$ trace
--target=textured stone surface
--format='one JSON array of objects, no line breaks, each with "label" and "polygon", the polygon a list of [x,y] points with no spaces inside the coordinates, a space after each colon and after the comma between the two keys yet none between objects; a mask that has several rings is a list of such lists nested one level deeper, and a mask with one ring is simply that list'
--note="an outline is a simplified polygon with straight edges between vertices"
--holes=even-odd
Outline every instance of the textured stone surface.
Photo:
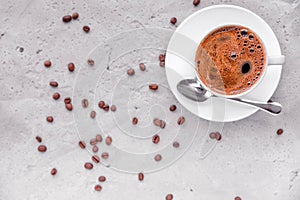
[{"label": "textured stone surface", "polygon": [[[0,157],[0,199],[18,200],[55,199],[164,199],[168,193],[174,193],[174,199],[233,199],[237,194],[244,199],[271,199],[278,200],[287,199],[296,200],[300,199],[300,181],[299,177],[300,165],[299,103],[300,67],[299,45],[300,41],[300,0],[244,1],[227,0],[211,1],[202,1],[199,7],[194,7],[191,0],[175,0],[159,1],[155,0],[123,1],[97,0],[81,1],[59,1],[51,0],[41,1],[37,0],[27,1],[0,0],[0,58],[1,63],[0,82]],[[283,52],[287,57],[280,84],[272,99],[282,103],[284,110],[280,116],[275,117],[259,112],[246,119],[225,124],[222,140],[205,160],[199,158],[199,145],[196,141],[183,157],[171,166],[155,173],[145,174],[145,179],[142,183],[137,180],[137,175],[122,173],[98,165],[91,171],[84,170],[83,163],[90,160],[89,154],[79,148],[72,114],[64,108],[63,98],[72,94],[77,69],[72,75],[67,69],[67,63],[72,62],[79,66],[85,63],[86,56],[96,45],[116,34],[133,28],[154,27],[162,27],[173,30],[177,27],[169,24],[170,17],[176,16],[179,24],[189,15],[204,7],[221,3],[238,5],[249,9],[260,15],[272,28],[279,39]],[[103,185],[102,193],[94,192],[93,188],[97,181],[97,176],[106,174],[107,180]],[[49,149],[43,154],[37,152],[36,135],[40,135]],[[79,19],[66,24],[62,22],[61,17],[75,11],[79,12]],[[55,79],[60,84],[58,89],[49,88],[48,82]],[[45,59],[52,60],[52,67],[47,69],[42,65]],[[59,91],[62,97],[57,101],[52,100],[52,93]],[[89,25],[92,29],[87,35],[82,30],[83,25]],[[50,124],[45,121],[48,115],[54,115],[54,123]],[[54,166],[59,170],[54,178],[49,173]],[[283,135],[277,136],[276,131],[279,127],[284,129]],[[200,120],[205,129],[207,124],[204,120]],[[187,127],[186,132],[190,131]]]}]

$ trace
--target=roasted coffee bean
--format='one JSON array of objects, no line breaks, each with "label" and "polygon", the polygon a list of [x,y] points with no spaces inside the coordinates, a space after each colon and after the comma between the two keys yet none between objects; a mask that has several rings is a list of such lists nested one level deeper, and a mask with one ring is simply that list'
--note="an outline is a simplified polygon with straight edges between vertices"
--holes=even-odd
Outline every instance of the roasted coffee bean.
[{"label": "roasted coffee bean", "polygon": [[106,145],[111,145],[112,141],[112,137],[108,136],[105,138],[105,141]]},{"label": "roasted coffee bean", "polygon": [[42,142],[42,138],[39,136],[37,136],[34,138],[38,141],[37,142],[41,143]]},{"label": "roasted coffee bean", "polygon": [[99,101],[99,102],[98,104],[99,108],[103,108],[105,106],[105,102],[103,101]]},{"label": "roasted coffee bean", "polygon": [[92,138],[91,140],[90,138],[90,145],[95,145],[97,142],[96,138]]},{"label": "roasted coffee bean", "polygon": [[212,139],[216,139],[216,133],[215,132],[211,132],[209,135],[210,138]]},{"label": "roasted coffee bean", "polygon": [[67,103],[69,104],[65,104],[66,109],[70,111],[74,110],[73,109],[73,107],[71,103]]},{"label": "roasted coffee bean", "polygon": [[156,154],[158,155],[155,155],[154,160],[158,162],[159,161],[163,158],[162,157],[160,154]]},{"label": "roasted coffee bean", "polygon": [[51,116],[49,116],[46,118],[47,122],[52,123],[54,120],[55,119]]},{"label": "roasted coffee bean", "polygon": [[238,196],[233,199],[235,200],[243,200]]},{"label": "roasted coffee bean", "polygon": [[60,98],[60,94],[57,92],[55,93],[54,93],[52,97],[53,97],[54,100],[58,100]]},{"label": "roasted coffee bean", "polygon": [[160,120],[156,118],[153,120],[154,125],[157,126],[161,126],[162,120]]},{"label": "roasted coffee bean", "polygon": [[160,67],[165,67],[165,62],[163,61],[160,62]]},{"label": "roasted coffee bean", "polygon": [[169,109],[171,112],[174,112],[176,109],[177,108],[176,105],[171,105]]},{"label": "roasted coffee bean", "polygon": [[215,132],[217,142],[218,140],[219,142],[222,138],[222,135],[218,132]]},{"label": "roasted coffee bean", "polygon": [[102,186],[98,185],[95,185],[94,187],[95,191],[101,191],[102,190]]},{"label": "roasted coffee bean", "polygon": [[74,20],[78,19],[79,15],[77,12],[73,13],[72,16],[73,20]]},{"label": "roasted coffee bean", "polygon": [[87,99],[83,99],[81,103],[82,103],[82,107],[85,108],[87,108],[89,104]]},{"label": "roasted coffee bean", "polygon": [[111,111],[114,112],[116,111],[116,106],[114,105],[111,106]]},{"label": "roasted coffee bean", "polygon": [[62,19],[63,21],[63,22],[67,23],[71,21],[72,20],[72,16],[70,15],[65,15],[65,17],[64,15]]},{"label": "roasted coffee bean", "polygon": [[96,116],[96,112],[95,111],[91,111],[90,116],[93,120]]},{"label": "roasted coffee bean", "polygon": [[48,68],[51,67],[51,63],[52,64],[50,60],[46,60],[45,62],[44,60],[44,66]]},{"label": "roasted coffee bean", "polygon": [[165,62],[165,54],[160,54],[159,57],[159,61],[161,62]]},{"label": "roasted coffee bean", "polygon": [[108,159],[109,158],[109,154],[107,152],[103,152],[101,155],[102,158],[104,159]]},{"label": "roasted coffee bean", "polygon": [[166,122],[162,120],[159,121],[161,121],[160,128],[164,129],[166,125]]},{"label": "roasted coffee bean", "polygon": [[84,165],[85,168],[89,170],[91,170],[93,168],[93,164],[89,162],[86,162]]},{"label": "roasted coffee bean", "polygon": [[106,181],[106,177],[104,176],[99,176],[98,181],[101,182],[105,182]]},{"label": "roasted coffee bean", "polygon": [[130,67],[127,71],[127,73],[130,77],[131,76],[135,74],[135,70],[131,68]]},{"label": "roasted coffee bean", "polygon": [[80,148],[85,149],[86,147],[86,145],[84,141],[79,141],[79,143],[78,143],[80,147]]},{"label": "roasted coffee bean", "polygon": [[71,102],[71,98],[70,97],[66,97],[64,100],[65,105],[66,104],[70,104]]},{"label": "roasted coffee bean", "polygon": [[92,156],[92,161],[96,163],[99,163],[100,161],[100,160],[99,156],[95,155]]},{"label": "roasted coffee bean", "polygon": [[149,87],[150,90],[157,90],[159,86],[156,84],[150,84]]},{"label": "roasted coffee bean", "polygon": [[144,174],[143,173],[139,173],[138,176],[139,181],[143,181],[144,179]]},{"label": "roasted coffee bean", "polygon": [[165,198],[167,200],[173,200],[173,195],[172,194],[168,194]]},{"label": "roasted coffee bean", "polygon": [[175,23],[176,25],[177,19],[176,17],[172,17],[170,20],[170,23],[174,25]]},{"label": "roasted coffee bean", "polygon": [[109,110],[109,105],[105,105],[103,108],[104,111],[108,112]]},{"label": "roasted coffee bean", "polygon": [[90,27],[88,26],[83,26],[83,31],[87,33],[90,31]]},{"label": "roasted coffee bean", "polygon": [[279,135],[283,134],[284,130],[283,132],[283,129],[278,129],[277,131],[277,135]]},{"label": "roasted coffee bean", "polygon": [[97,146],[93,146],[92,150],[94,153],[98,152],[99,148]]},{"label": "roasted coffee bean", "polygon": [[173,141],[173,147],[175,148],[179,148],[180,146],[180,144],[179,143],[175,141],[174,143]]},{"label": "roasted coffee bean", "polygon": [[157,134],[152,137],[152,142],[155,144],[157,144],[160,140],[159,134],[158,136]]},{"label": "roasted coffee bean", "polygon": [[200,0],[194,0],[193,2],[194,6],[198,6],[200,4]]},{"label": "roasted coffee bean", "polygon": [[38,151],[41,152],[46,152],[47,151],[47,147],[44,145],[39,145],[38,147]]},{"label": "roasted coffee bean", "polygon": [[101,135],[99,134],[97,134],[95,138],[97,142],[102,142],[103,139]]},{"label": "roasted coffee bean", "polygon": [[94,60],[90,59],[87,60],[88,65],[93,66],[95,64]]},{"label": "roasted coffee bean", "polygon": [[74,63],[69,63],[68,65],[68,69],[71,73],[72,72],[75,70],[75,66]]},{"label": "roasted coffee bean", "polygon": [[141,71],[145,71],[146,69],[146,67],[144,63],[140,63],[139,66],[139,67]]},{"label": "roasted coffee bean", "polygon": [[178,125],[182,125],[185,121],[185,119],[182,115],[181,118],[180,116],[177,122]]},{"label": "roasted coffee bean", "polygon": [[132,120],[132,124],[135,125],[138,123],[138,118],[134,117]]},{"label": "roasted coffee bean", "polygon": [[57,169],[55,168],[54,167],[51,171],[51,175],[53,175],[53,176],[57,174]]},{"label": "roasted coffee bean", "polygon": [[53,87],[58,87],[58,83],[56,81],[52,81],[48,84]]}]

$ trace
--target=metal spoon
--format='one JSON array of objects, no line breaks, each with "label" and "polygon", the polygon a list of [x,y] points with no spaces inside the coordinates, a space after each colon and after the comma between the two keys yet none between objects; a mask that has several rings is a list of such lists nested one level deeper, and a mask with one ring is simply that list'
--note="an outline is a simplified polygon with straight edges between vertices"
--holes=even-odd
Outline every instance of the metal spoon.
[{"label": "metal spoon", "polygon": [[[195,101],[202,102],[207,100],[212,97],[217,97],[202,87],[199,81],[198,81],[196,77],[195,79],[185,79],[180,81],[177,85],[177,90],[184,96],[190,99]],[[281,104],[276,102],[260,102],[243,99],[235,98],[227,98],[228,100],[235,101],[249,105],[260,109],[261,110],[273,115],[277,115],[281,112],[282,108]]]}]

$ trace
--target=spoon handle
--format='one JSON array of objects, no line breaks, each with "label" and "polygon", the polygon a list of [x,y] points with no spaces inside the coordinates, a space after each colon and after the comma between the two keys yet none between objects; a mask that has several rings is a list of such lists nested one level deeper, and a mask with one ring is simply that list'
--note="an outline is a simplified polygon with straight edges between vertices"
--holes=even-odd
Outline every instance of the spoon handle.
[{"label": "spoon handle", "polygon": [[233,98],[229,100],[239,101],[237,102],[239,102],[248,104],[256,107],[260,109],[261,110],[273,115],[277,115],[281,112],[282,108],[282,105],[280,103],[276,102],[265,102],[267,103],[261,102],[257,102],[249,100],[243,99]]}]

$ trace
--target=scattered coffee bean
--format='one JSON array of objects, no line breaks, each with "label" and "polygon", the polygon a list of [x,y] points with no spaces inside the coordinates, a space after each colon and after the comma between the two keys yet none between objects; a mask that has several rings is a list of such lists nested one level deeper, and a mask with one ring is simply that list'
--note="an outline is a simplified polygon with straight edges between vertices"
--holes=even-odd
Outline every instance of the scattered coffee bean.
[{"label": "scattered coffee bean", "polygon": [[283,132],[283,129],[278,129],[277,131],[277,135],[279,135],[283,134],[284,130]]},{"label": "scattered coffee bean", "polygon": [[98,104],[99,108],[103,108],[105,106],[105,102],[103,101],[99,101],[99,102]]},{"label": "scattered coffee bean", "polygon": [[102,142],[103,139],[101,135],[99,134],[97,134],[95,138],[97,142]]},{"label": "scattered coffee bean", "polygon": [[93,146],[92,150],[94,153],[98,152],[99,148],[95,145],[96,146]]},{"label": "scattered coffee bean", "polygon": [[162,120],[159,121],[161,121],[160,128],[164,129],[166,125],[166,122]]},{"label": "scattered coffee bean", "polygon": [[106,177],[104,176],[99,176],[98,181],[101,182],[105,182],[106,181]]},{"label": "scattered coffee bean", "polygon": [[238,196],[233,199],[235,200],[243,200]]},{"label": "scattered coffee bean", "polygon": [[176,25],[177,19],[176,17],[172,17],[170,20],[170,23],[174,25],[175,23]]},{"label": "scattered coffee bean", "polygon": [[158,136],[157,134],[152,137],[152,142],[155,144],[157,144],[160,140],[159,134]]},{"label": "scattered coffee bean", "polygon": [[105,138],[105,141],[106,145],[111,145],[112,141],[112,137],[108,136]]},{"label": "scattered coffee bean", "polygon": [[63,21],[63,22],[67,23],[71,21],[72,20],[72,16],[70,15],[65,15],[65,17],[64,15],[62,19]]},{"label": "scattered coffee bean", "polygon": [[165,62],[164,61],[160,61],[160,67],[165,67]]},{"label": "scattered coffee bean", "polygon": [[74,20],[78,19],[79,15],[77,12],[73,13],[72,16],[73,20]]},{"label": "scattered coffee bean", "polygon": [[102,158],[104,159],[108,159],[109,155],[107,152],[103,152],[101,155]]},{"label": "scattered coffee bean", "polygon": [[174,112],[176,109],[177,108],[176,105],[171,105],[169,109],[171,112]]},{"label": "scattered coffee bean", "polygon": [[53,176],[57,174],[57,169],[55,168],[54,167],[51,171],[51,175],[53,175]]},{"label": "scattered coffee bean", "polygon": [[56,81],[52,81],[48,84],[53,87],[58,87],[58,83]]},{"label": "scattered coffee bean", "polygon": [[34,138],[38,141],[37,142],[41,143],[42,142],[42,138],[39,136],[37,136]]},{"label": "scattered coffee bean", "polygon": [[93,120],[96,116],[96,112],[95,111],[91,111],[90,116]]},{"label": "scattered coffee bean", "polygon": [[84,141],[79,141],[79,143],[78,143],[80,147],[80,148],[85,149],[86,147],[86,145]]},{"label": "scattered coffee bean", "polygon": [[160,154],[156,154],[158,155],[155,155],[154,160],[158,162],[159,161],[163,158],[162,157]]},{"label": "scattered coffee bean", "polygon": [[70,97],[66,97],[64,100],[65,105],[66,104],[70,104],[71,102],[71,98]]},{"label": "scattered coffee bean", "polygon": [[177,141],[173,142],[173,147],[175,148],[179,148],[180,146],[179,142],[175,142]]},{"label": "scattered coffee bean", "polygon": [[165,198],[167,200],[173,200],[173,195],[172,194],[168,194]]},{"label": "scattered coffee bean", "polygon": [[135,125],[138,123],[138,118],[134,117],[132,120],[132,124]]},{"label": "scattered coffee bean", "polygon": [[212,139],[216,139],[216,133],[215,132],[211,132],[209,135],[210,138]]},{"label": "scattered coffee bean", "polygon": [[93,164],[89,162],[86,162],[84,165],[85,168],[89,170],[91,170],[93,168]]},{"label": "scattered coffee bean", "polygon": [[73,109],[73,107],[71,103],[67,103],[69,104],[65,104],[66,109],[70,111],[74,110]]},{"label": "scattered coffee bean", "polygon": [[48,68],[51,67],[51,63],[52,64],[50,60],[46,60],[45,62],[44,60],[44,66]]},{"label": "scattered coffee bean", "polygon": [[95,64],[94,60],[90,59],[87,60],[88,65],[93,66]]},{"label": "scattered coffee bean", "polygon": [[200,4],[200,0],[194,0],[193,2],[194,6],[198,6]]},{"label": "scattered coffee bean", "polygon": [[99,163],[100,161],[100,160],[99,156],[95,155],[92,156],[92,161],[96,163]]},{"label": "scattered coffee bean", "polygon": [[111,111],[114,112],[116,111],[116,106],[114,105],[111,106]]},{"label": "scattered coffee bean", "polygon": [[46,118],[47,122],[52,123],[54,120],[55,119],[51,116],[49,116]]},{"label": "scattered coffee bean", "polygon": [[44,145],[39,145],[38,147],[38,151],[41,152],[46,152],[47,151],[47,147]]},{"label": "scattered coffee bean", "polygon": [[153,120],[154,125],[157,126],[161,126],[162,120],[160,120],[156,118]]},{"label": "scattered coffee bean", "polygon": [[158,89],[158,85],[156,84],[150,84],[149,87],[150,90],[157,90]]},{"label": "scattered coffee bean", "polygon": [[130,77],[131,76],[135,74],[135,70],[131,68],[130,67],[127,71],[127,73]]},{"label": "scattered coffee bean", "polygon": [[143,173],[139,173],[138,176],[139,181],[143,181],[144,179],[144,174]]},{"label": "scattered coffee bean", "polygon": [[81,103],[82,103],[82,107],[85,108],[87,108],[89,104],[87,99],[83,99]]},{"label": "scattered coffee bean", "polygon": [[181,118],[180,116],[177,122],[178,125],[182,125],[185,121],[185,119],[182,115]]},{"label": "scattered coffee bean", "polygon": [[95,185],[94,187],[95,191],[101,191],[102,190],[102,186],[98,185]]},{"label": "scattered coffee bean", "polygon": [[92,138],[90,141],[90,145],[95,145],[97,142],[96,138]]},{"label": "scattered coffee bean", "polygon": [[87,33],[90,31],[90,27],[88,26],[83,26],[83,31]]},{"label": "scattered coffee bean", "polygon": [[109,110],[109,105],[105,105],[103,108],[104,111],[108,112]]},{"label": "scattered coffee bean", "polygon": [[53,98],[54,100],[58,100],[60,98],[60,94],[57,92],[53,94]]},{"label": "scattered coffee bean", "polygon": [[75,70],[75,66],[74,63],[69,63],[68,65],[68,69],[71,73],[72,72]]},{"label": "scattered coffee bean", "polygon": [[222,139],[222,135],[218,132],[215,132],[215,136],[217,137],[215,137],[217,141],[220,141]]},{"label": "scattered coffee bean", "polygon": [[165,54],[160,54],[159,57],[159,61],[161,62],[165,62]]},{"label": "scattered coffee bean", "polygon": [[145,71],[146,69],[146,67],[144,63],[140,63],[139,66],[139,67],[141,71]]}]

